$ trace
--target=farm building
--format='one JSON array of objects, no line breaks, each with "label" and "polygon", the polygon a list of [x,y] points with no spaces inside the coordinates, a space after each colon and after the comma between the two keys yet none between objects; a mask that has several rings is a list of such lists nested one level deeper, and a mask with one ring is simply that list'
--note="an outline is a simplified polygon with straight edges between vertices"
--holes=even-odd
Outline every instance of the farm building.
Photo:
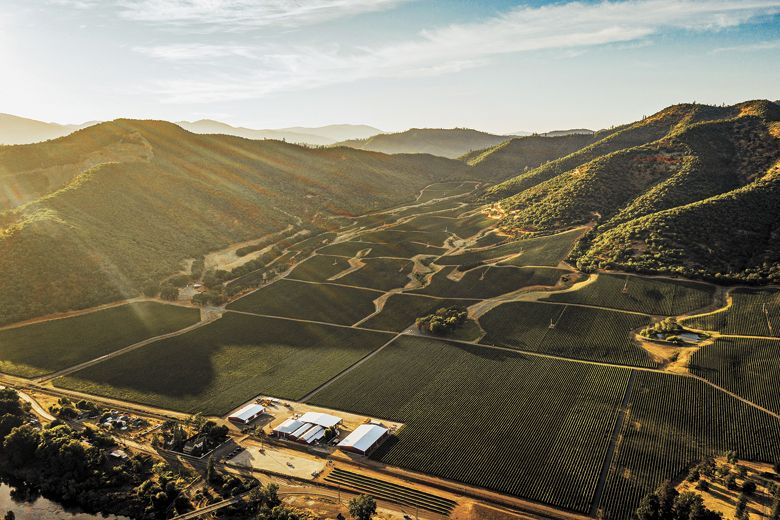
[{"label": "farm building", "polygon": [[297,418],[291,418],[286,420],[272,430],[277,437],[296,441],[311,444],[323,438],[326,434],[326,429],[334,427],[342,422],[341,418],[329,414],[313,412],[307,412]]},{"label": "farm building", "polygon": [[389,434],[389,430],[381,426],[374,424],[364,424],[359,426],[337,445],[344,451],[349,451],[365,455],[381,443]]},{"label": "farm building", "polygon": [[318,412],[307,412],[300,416],[298,420],[304,423],[316,424],[325,428],[336,426],[342,422],[342,418],[329,414]]},{"label": "farm building", "polygon": [[262,405],[251,403],[231,414],[228,418],[231,422],[242,424],[248,424],[264,413],[265,409]]}]

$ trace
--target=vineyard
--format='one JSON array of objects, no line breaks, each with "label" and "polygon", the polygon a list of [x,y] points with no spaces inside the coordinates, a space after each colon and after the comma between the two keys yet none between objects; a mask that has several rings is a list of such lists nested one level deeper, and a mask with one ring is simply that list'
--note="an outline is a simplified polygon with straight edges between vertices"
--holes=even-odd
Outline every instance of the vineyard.
[{"label": "vineyard", "polygon": [[325,388],[312,399],[314,404],[402,421],[406,425],[395,438],[386,442],[371,456],[383,462],[582,512],[589,510],[629,376],[629,370],[551,360],[487,348],[414,337],[402,337],[339,380]]},{"label": "vineyard", "polygon": [[562,276],[573,273],[567,270],[541,267],[534,268],[501,267],[495,266],[484,266],[464,272],[461,279],[457,281],[448,278],[449,275],[458,274],[457,268],[444,269],[433,276],[429,286],[413,292],[447,298],[471,298],[484,299],[515,291],[524,287],[533,286],[554,286]]},{"label": "vineyard", "polygon": [[780,413],[780,394],[777,390],[778,381],[780,381],[780,341],[733,338],[719,338],[711,345],[702,348],[691,357],[689,368],[692,373],[708,380],[719,386],[760,405],[776,413]]},{"label": "vineyard", "polygon": [[630,338],[630,331],[649,324],[650,320],[647,316],[600,309],[596,309],[566,305],[555,305],[531,302],[513,302],[503,304],[491,310],[480,318],[480,323],[487,334],[482,343],[508,347],[572,358],[645,367],[658,366],[642,348],[633,343]]},{"label": "vineyard", "polygon": [[27,377],[33,377],[56,371],[109,353],[142,340],[177,330],[197,323],[200,318],[200,310],[152,302],[139,302],[115,307],[68,318],[47,321],[16,328],[0,330],[0,372]]},{"label": "vineyard", "polygon": [[355,256],[361,250],[371,250],[364,256],[369,257],[386,257],[407,259],[413,256],[421,254],[432,255],[441,255],[446,250],[431,243],[410,241],[405,241],[392,244],[383,244],[358,240],[356,241],[348,241],[326,246],[318,250],[319,254],[327,255],[340,256],[351,258]]},{"label": "vineyard", "polygon": [[528,266],[556,266],[567,256],[575,241],[581,234],[582,230],[574,230],[549,236],[513,241],[490,248],[470,251],[460,254],[443,257],[438,263],[445,265],[469,265],[514,255],[520,255],[502,262],[503,265]]},{"label": "vineyard", "polygon": [[302,319],[347,325],[351,325],[375,311],[373,300],[381,294],[377,291],[329,284],[315,284],[283,279],[271,284],[228,305],[228,309],[266,315]]},{"label": "vineyard", "polygon": [[706,315],[684,320],[685,326],[701,330],[716,331],[727,334],[780,337],[780,290],[735,289],[731,292],[732,306]]},{"label": "vineyard", "polygon": [[212,415],[221,415],[261,393],[283,398],[298,399],[392,338],[390,334],[228,313],[215,322],[180,336],[160,341],[81,370],[65,378],[55,380],[55,386],[186,412],[200,411]]},{"label": "vineyard", "polygon": [[709,455],[714,455],[729,450],[736,450],[741,458],[770,462],[780,460],[780,420],[758,410],[695,379],[654,372],[637,372],[635,385],[630,398],[630,415],[623,428],[621,441],[615,454],[601,505],[606,519],[624,520],[631,517],[643,495],[653,490],[664,480],[684,475],[689,466]]},{"label": "vineyard", "polygon": [[355,490],[364,494],[368,494],[377,499],[381,499],[416,508],[427,510],[448,517],[453,508],[457,505],[454,501],[407,487],[345,470],[336,468],[324,478],[326,482]]},{"label": "vineyard", "polygon": [[375,289],[385,291],[395,288],[400,288],[406,285],[410,281],[409,277],[414,263],[410,260],[390,258],[370,258],[362,261],[366,264],[359,269],[332,281],[337,283]]},{"label": "vineyard", "polygon": [[297,280],[322,282],[335,275],[351,267],[346,259],[339,257],[319,255],[315,255],[296,265],[292,271],[288,276],[289,279]]},{"label": "vineyard", "polygon": [[575,291],[551,295],[546,299],[550,301],[584,304],[645,313],[655,315],[674,316],[710,306],[713,302],[715,287],[705,284],[690,282],[648,278],[626,275],[606,274],[600,273],[595,281]]},{"label": "vineyard", "polygon": [[471,237],[487,227],[488,227],[496,222],[479,213],[471,216],[457,218],[440,216],[436,214],[419,216],[406,223],[400,225],[394,229],[432,231],[452,233],[462,238]]},{"label": "vineyard", "polygon": [[362,323],[361,326],[374,329],[399,332],[413,325],[416,318],[435,312],[438,308],[457,306],[468,307],[479,300],[452,300],[426,297],[407,294],[394,294],[390,296],[381,312]]}]

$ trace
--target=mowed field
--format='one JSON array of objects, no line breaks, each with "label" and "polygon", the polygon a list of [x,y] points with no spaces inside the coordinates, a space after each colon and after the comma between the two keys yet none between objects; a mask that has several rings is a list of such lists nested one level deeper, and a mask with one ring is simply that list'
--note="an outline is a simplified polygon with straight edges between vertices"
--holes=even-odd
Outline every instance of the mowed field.
[{"label": "mowed field", "polygon": [[313,396],[313,404],[402,421],[405,425],[398,435],[385,443],[371,456],[383,462],[583,512],[589,509],[629,376],[629,370],[551,360],[483,347],[449,343],[425,338],[401,337],[351,372]]},{"label": "mowed field", "polygon": [[[512,292],[525,287],[536,286],[554,286],[561,277],[572,272],[566,270],[551,268],[522,268],[514,267],[482,266],[460,274],[455,267],[446,268],[435,274],[428,286],[412,292],[447,298],[470,298],[485,299]],[[463,277],[456,281],[448,277],[456,274]]]},{"label": "mowed field", "polygon": [[631,394],[628,420],[624,421],[621,441],[608,476],[602,507],[606,520],[623,520],[631,518],[643,496],[657,487],[662,481],[684,475],[689,466],[708,456],[721,454],[728,450],[736,450],[740,459],[773,462],[780,460],[780,420],[732,397],[696,379],[655,372],[637,372]]},{"label": "mowed field", "polygon": [[568,254],[577,238],[582,234],[582,230],[574,230],[558,234],[542,237],[512,241],[495,246],[471,250],[455,255],[449,255],[440,259],[439,263],[443,265],[474,265],[478,263],[491,261],[514,255],[502,261],[501,265],[528,266],[557,266]]},{"label": "mowed field", "polygon": [[584,304],[640,312],[655,315],[673,316],[693,311],[712,304],[715,290],[714,286],[700,283],[655,278],[599,273],[595,281],[584,286],[580,290],[551,295],[545,299],[551,301]]},{"label": "mowed field", "polygon": [[713,383],[762,406],[780,415],[780,392],[777,385],[780,380],[780,340],[735,338],[719,338],[712,345],[708,345],[695,352],[689,361],[689,370],[694,374],[704,378]]},{"label": "mowed field", "polygon": [[730,307],[708,314],[684,320],[685,325],[696,329],[721,332],[727,334],[780,337],[780,291],[773,289],[736,289],[731,292],[732,303]]},{"label": "mowed field", "polygon": [[298,280],[323,282],[343,271],[350,268],[348,261],[344,258],[332,256],[318,255],[314,255],[295,266],[288,276],[289,279]]},{"label": "mowed field", "polygon": [[138,302],[71,317],[51,320],[19,327],[0,330],[0,372],[25,377],[34,377],[57,371],[101,356],[146,339],[181,329],[196,323],[200,320],[200,313],[198,309],[163,304],[155,302]]},{"label": "mowed field", "polygon": [[363,322],[361,326],[368,328],[400,332],[409,327],[414,325],[416,318],[430,314],[441,308],[456,306],[467,307],[479,301],[475,300],[453,300],[427,297],[406,293],[404,294],[394,294],[389,297],[380,313]]},{"label": "mowed field", "polygon": [[377,291],[323,283],[311,283],[282,279],[229,304],[227,309],[237,311],[346,325],[351,325],[375,311],[374,301],[381,293]]},{"label": "mowed field", "polygon": [[242,403],[261,393],[281,398],[298,399],[392,338],[392,334],[228,313],[215,322],[180,336],[157,342],[77,372],[67,377],[55,380],[55,386],[186,412],[200,411],[206,414],[222,415]]},{"label": "mowed field", "polygon": [[[480,324],[487,334],[480,342],[484,343],[571,358],[652,368],[657,366],[646,351],[632,341],[630,337],[631,331],[650,324],[650,317],[642,315],[568,305],[556,305],[532,302],[509,302],[496,307],[480,318]],[[552,322],[555,328],[549,328]]]}]

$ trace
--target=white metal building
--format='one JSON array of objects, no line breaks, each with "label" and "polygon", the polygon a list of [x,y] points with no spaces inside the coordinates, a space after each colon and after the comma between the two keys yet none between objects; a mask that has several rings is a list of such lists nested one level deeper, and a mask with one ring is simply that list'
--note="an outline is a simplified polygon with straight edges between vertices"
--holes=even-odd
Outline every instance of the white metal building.
[{"label": "white metal building", "polygon": [[388,436],[389,432],[387,428],[374,424],[363,424],[359,426],[337,445],[344,450],[358,453],[365,455],[379,444]]},{"label": "white metal building", "polygon": [[329,414],[318,412],[306,412],[297,419],[301,422],[315,424],[327,428],[335,426],[342,422],[342,418]]},{"label": "white metal building", "polygon": [[262,405],[253,403],[245,406],[228,416],[228,420],[235,423],[248,424],[264,413],[265,409]]}]

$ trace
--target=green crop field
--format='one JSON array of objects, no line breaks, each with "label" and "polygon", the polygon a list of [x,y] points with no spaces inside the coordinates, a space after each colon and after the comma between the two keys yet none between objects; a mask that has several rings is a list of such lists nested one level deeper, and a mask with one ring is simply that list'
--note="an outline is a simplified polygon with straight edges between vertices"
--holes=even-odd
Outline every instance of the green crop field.
[{"label": "green crop field", "polygon": [[435,255],[433,256],[441,255],[445,250],[444,248],[424,243],[408,241],[389,244],[385,244],[357,241],[346,241],[321,248],[318,252],[323,255],[332,255],[350,258],[354,257],[360,250],[371,249],[365,257],[383,257],[402,258],[407,259],[418,254]]},{"label": "green crop field", "polygon": [[382,462],[583,512],[589,509],[629,376],[629,370],[551,360],[487,348],[414,337],[401,337],[378,354],[314,396],[313,402],[319,405],[403,421],[405,426],[396,437],[385,442],[372,456]]},{"label": "green crop field", "polygon": [[403,259],[387,258],[369,258],[364,260],[365,264],[363,267],[333,281],[337,283],[375,289],[384,291],[405,286],[410,280],[408,276],[411,272],[413,265],[412,261]]},{"label": "green crop field", "polygon": [[417,318],[430,314],[441,308],[456,306],[468,307],[479,300],[453,300],[428,297],[406,293],[402,294],[394,294],[390,296],[381,312],[362,323],[362,327],[399,332],[413,325]]},{"label": "green crop field", "polygon": [[461,254],[443,257],[438,263],[445,265],[471,265],[520,253],[518,257],[502,261],[502,265],[527,266],[557,266],[568,254],[577,238],[582,234],[582,230],[573,230],[555,235],[507,242],[493,247],[467,251]]},{"label": "green crop field", "polygon": [[772,462],[780,460],[780,420],[692,378],[654,372],[637,372],[630,398],[630,415],[623,425],[622,440],[609,474],[602,504],[605,519],[623,520],[630,518],[644,495],[654,489],[664,480],[682,476],[689,466],[710,455],[717,455],[727,450],[736,450],[742,459]]},{"label": "green crop field", "polygon": [[764,290],[752,289],[736,289],[731,292],[732,303],[731,307],[684,321],[685,326],[703,330],[716,331],[726,334],[751,335],[760,336],[780,337],[780,291],[768,289]]},{"label": "green crop field", "polygon": [[350,266],[347,260],[341,257],[320,255],[315,255],[296,265],[287,278],[298,280],[322,282],[335,275],[349,268]]},{"label": "green crop field", "polygon": [[444,269],[436,274],[428,286],[413,292],[417,293],[449,298],[471,298],[484,299],[515,291],[524,287],[533,286],[554,286],[562,276],[572,272],[553,268],[520,268],[514,267],[484,266],[465,272],[459,281],[454,281],[448,278],[449,273],[457,273],[456,268]]},{"label": "green crop field", "polygon": [[711,285],[692,282],[633,276],[600,273],[595,281],[575,291],[550,295],[546,299],[551,301],[584,304],[632,311],[643,312],[648,314],[673,316],[703,308],[713,303],[715,288]]},{"label": "green crop field", "polygon": [[780,340],[765,340],[738,338],[719,338],[711,345],[706,346],[695,352],[688,363],[691,372],[776,413],[780,413],[780,394],[777,389],[780,378]]},{"label": "green crop field", "polygon": [[57,319],[10,329],[0,330],[0,372],[26,377],[34,377],[66,368],[101,356],[148,338],[178,330],[198,322],[200,318],[200,310],[152,302],[139,302],[106,309],[68,318]]},{"label": "green crop field", "polygon": [[346,325],[351,325],[375,311],[373,300],[380,296],[379,291],[328,284],[316,284],[283,279],[278,281],[233,302],[228,305],[228,309],[238,311]]},{"label": "green crop field", "polygon": [[[647,316],[607,310],[564,305],[555,305],[531,302],[509,302],[496,307],[480,318],[480,324],[487,334],[481,343],[508,347],[572,358],[645,367],[657,366],[646,351],[631,341],[629,331],[649,324],[650,320]],[[550,328],[550,322],[556,323],[554,328]]]},{"label": "green crop field", "polygon": [[298,399],[392,338],[390,334],[228,313],[215,322],[186,334],[157,342],[82,370],[64,378],[55,380],[56,386],[181,411],[220,415],[261,393],[282,398]]}]

